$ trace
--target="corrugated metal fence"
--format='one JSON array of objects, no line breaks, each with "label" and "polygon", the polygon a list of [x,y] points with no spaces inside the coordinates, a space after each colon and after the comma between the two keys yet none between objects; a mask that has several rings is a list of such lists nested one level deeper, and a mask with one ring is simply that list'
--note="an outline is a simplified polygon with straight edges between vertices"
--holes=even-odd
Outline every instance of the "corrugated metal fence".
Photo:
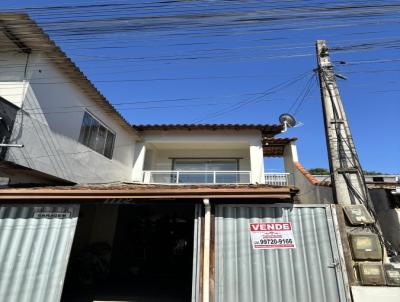
[{"label": "corrugated metal fence", "polygon": [[78,217],[79,206],[0,206],[0,301],[15,302],[54,302],[59,301],[62,293],[63,283]]},{"label": "corrugated metal fence", "polygon": [[[255,206],[217,205],[215,216],[216,227],[215,260],[215,302],[222,302],[326,302],[346,301],[346,297],[338,257],[338,252],[333,227],[331,223],[331,214],[329,206],[302,207],[268,206]],[[258,222],[291,222],[296,245],[295,249],[254,250],[251,245],[249,224]]]}]

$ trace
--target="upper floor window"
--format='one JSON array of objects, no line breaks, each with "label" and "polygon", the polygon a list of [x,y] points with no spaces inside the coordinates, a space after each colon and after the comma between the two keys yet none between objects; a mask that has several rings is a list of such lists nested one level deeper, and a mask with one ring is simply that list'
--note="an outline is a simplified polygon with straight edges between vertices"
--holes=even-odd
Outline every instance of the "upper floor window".
[{"label": "upper floor window", "polygon": [[115,138],[115,134],[93,116],[87,112],[85,112],[80,132],[79,141],[83,144],[97,152],[111,159],[113,154],[114,144]]},{"label": "upper floor window", "polygon": [[[238,183],[243,176],[247,177],[235,171],[239,171],[239,159],[192,159],[188,158],[183,159],[175,158],[173,161],[173,171],[180,171],[179,176],[177,174],[173,174],[173,178],[178,177],[178,183]],[[175,178],[172,182],[176,182]]]},{"label": "upper floor window", "polygon": [[201,171],[237,171],[239,167],[239,159],[192,159],[188,158],[183,159],[177,158],[173,160],[173,170],[179,170],[194,171],[192,170]]}]

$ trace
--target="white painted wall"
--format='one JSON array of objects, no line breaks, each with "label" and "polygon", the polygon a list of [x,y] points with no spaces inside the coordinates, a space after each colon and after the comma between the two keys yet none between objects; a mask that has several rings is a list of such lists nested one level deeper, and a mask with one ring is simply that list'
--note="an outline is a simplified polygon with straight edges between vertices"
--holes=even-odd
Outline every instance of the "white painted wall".
[{"label": "white painted wall", "polygon": [[147,154],[148,156],[150,150],[146,149],[146,148],[145,144],[141,141],[136,144],[134,152],[134,165],[132,171],[132,181],[135,182],[142,182],[143,180],[143,170],[146,169],[145,164],[145,159]]},{"label": "white painted wall", "polygon": [[[25,71],[25,66],[27,62],[27,55],[15,52],[1,52],[0,57],[0,96],[17,106],[17,107],[21,107],[27,88],[28,84],[24,81]],[[26,76],[30,79],[31,73],[30,69],[26,69],[28,70]],[[0,38],[5,36],[0,35]],[[32,60],[30,59],[28,62]]]},{"label": "white painted wall", "polygon": [[251,178],[253,183],[258,183],[262,184],[265,183],[264,168],[263,152],[263,148],[261,142],[261,141],[257,142],[254,142],[250,144],[250,162]]},{"label": "white painted wall", "polygon": [[239,158],[239,169],[245,171],[250,171],[250,158],[248,149],[207,149],[211,146],[203,146],[199,145],[199,149],[194,150],[192,149],[168,149],[154,150],[150,166],[150,170],[172,170],[172,158],[189,158],[187,157],[196,158]]},{"label": "white painted wall", "polygon": [[[50,62],[45,59],[35,55],[31,56],[27,74],[29,79],[21,88],[14,83],[23,80],[23,71],[19,67],[24,57],[11,55],[8,58],[8,65],[16,64],[17,68],[7,75],[0,65],[1,96],[8,100],[18,101],[17,95],[21,95],[20,89],[23,93],[22,113],[18,114],[10,143],[24,144],[24,148],[9,148],[6,159],[21,165],[68,180],[80,183],[99,183],[131,180],[134,155],[135,137],[120,126],[103,111],[91,100],[57,68]],[[116,133],[116,137],[113,158],[111,160],[83,145],[78,142],[79,134],[85,108]],[[6,95],[7,89],[14,92],[15,96]],[[12,81],[8,86],[3,80]],[[1,54],[2,59],[5,54]]]}]

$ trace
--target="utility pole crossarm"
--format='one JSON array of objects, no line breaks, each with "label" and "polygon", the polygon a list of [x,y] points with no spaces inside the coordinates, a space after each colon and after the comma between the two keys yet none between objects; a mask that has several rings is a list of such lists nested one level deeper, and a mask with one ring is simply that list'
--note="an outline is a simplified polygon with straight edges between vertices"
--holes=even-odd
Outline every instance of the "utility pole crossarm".
[{"label": "utility pole crossarm", "polygon": [[316,44],[318,67],[321,95],[323,106],[324,120],[328,151],[332,185],[335,202],[342,205],[357,204],[364,204],[370,207],[370,200],[362,170],[356,152],[346,116],[337,85],[335,75],[329,54],[328,48],[325,40],[318,40]]}]

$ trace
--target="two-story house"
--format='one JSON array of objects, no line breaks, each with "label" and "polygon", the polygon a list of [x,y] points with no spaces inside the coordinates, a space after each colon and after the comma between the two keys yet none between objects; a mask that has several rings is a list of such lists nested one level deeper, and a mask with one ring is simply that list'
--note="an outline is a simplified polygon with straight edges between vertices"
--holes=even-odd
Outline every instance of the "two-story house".
[{"label": "two-story house", "polygon": [[[0,176],[4,185],[0,192],[0,301],[16,302],[25,301],[227,301],[294,301],[350,301],[348,275],[341,240],[343,217],[336,215],[330,188],[307,173],[299,162],[294,138],[276,138],[285,128],[281,125],[237,124],[196,124],[132,125],[123,118],[68,57],[26,14],[0,14],[0,113],[1,119]],[[281,157],[286,169],[280,173],[264,173],[269,157]]]}]

